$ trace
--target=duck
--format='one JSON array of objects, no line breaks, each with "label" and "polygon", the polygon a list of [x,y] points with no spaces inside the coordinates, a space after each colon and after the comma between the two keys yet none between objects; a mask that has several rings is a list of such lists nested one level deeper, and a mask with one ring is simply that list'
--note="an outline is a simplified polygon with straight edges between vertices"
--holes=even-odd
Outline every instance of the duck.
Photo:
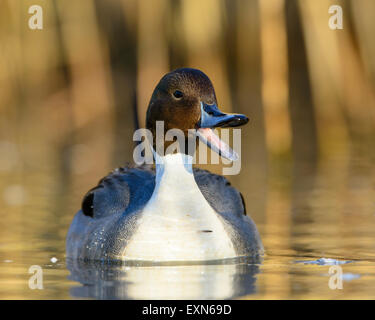
[{"label": "duck", "polygon": [[[164,135],[170,130],[177,129],[182,132],[185,141],[199,140],[223,157],[232,161],[238,161],[238,155],[214,133],[215,128],[244,126],[249,120],[245,115],[220,112],[212,82],[204,72],[191,68],[179,68],[164,75],[154,89],[146,114],[146,128],[152,135],[151,143],[155,165],[145,164],[128,165],[114,170],[104,178],[84,196],[80,210],[75,215],[68,231],[66,242],[66,258],[90,261],[150,262],[156,263],[224,261],[244,257],[252,257],[262,255],[264,250],[257,227],[246,211],[243,196],[225,177],[193,166],[193,158],[195,149],[183,147],[171,153],[165,152],[173,142],[164,140]],[[162,138],[157,138],[157,125],[161,121],[164,125]],[[165,143],[162,148],[158,147],[158,139]]]}]

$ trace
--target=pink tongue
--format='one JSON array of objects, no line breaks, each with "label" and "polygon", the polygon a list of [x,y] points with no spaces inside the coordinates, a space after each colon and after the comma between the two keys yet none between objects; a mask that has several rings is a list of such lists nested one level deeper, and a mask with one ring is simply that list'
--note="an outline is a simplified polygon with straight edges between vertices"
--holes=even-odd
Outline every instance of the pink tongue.
[{"label": "pink tongue", "polygon": [[216,152],[221,154],[224,157],[230,160],[234,161],[238,159],[238,155],[223,141],[217,136],[211,128],[200,128],[197,132],[198,137],[212,149]]}]

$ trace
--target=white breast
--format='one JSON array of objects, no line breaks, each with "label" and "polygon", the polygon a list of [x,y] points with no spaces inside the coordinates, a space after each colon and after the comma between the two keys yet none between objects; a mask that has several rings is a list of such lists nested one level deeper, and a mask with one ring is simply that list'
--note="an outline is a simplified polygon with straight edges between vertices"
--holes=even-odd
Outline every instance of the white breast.
[{"label": "white breast", "polygon": [[145,207],[138,221],[138,225],[135,233],[126,247],[123,256],[127,260],[170,261],[196,261],[232,258],[236,256],[233,244],[224,227],[224,222],[212,208],[201,193],[195,181],[192,170],[192,157],[180,154],[172,154],[161,158],[162,163],[157,166],[155,190],[150,200]]}]

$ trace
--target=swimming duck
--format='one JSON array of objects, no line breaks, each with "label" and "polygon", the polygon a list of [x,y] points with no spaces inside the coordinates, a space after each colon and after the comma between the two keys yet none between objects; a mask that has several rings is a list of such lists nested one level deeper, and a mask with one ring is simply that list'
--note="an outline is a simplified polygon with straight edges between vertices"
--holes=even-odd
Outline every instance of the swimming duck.
[{"label": "swimming duck", "polygon": [[[250,217],[246,215],[243,197],[224,177],[192,166],[192,151],[184,149],[177,153],[163,154],[168,145],[167,141],[162,151],[156,149],[157,140],[153,138],[153,147],[156,163],[155,168],[145,165],[118,168],[99,181],[98,185],[89,191],[84,197],[81,210],[75,215],[67,235],[66,252],[68,258],[90,260],[113,261],[111,260],[164,262],[183,261],[206,261],[228,259],[262,254],[263,248],[257,229]],[[146,115],[146,127],[155,135],[157,121],[164,121],[164,131],[174,128],[181,129],[187,140],[192,138],[189,129],[196,129],[196,137],[227,159],[236,160],[237,156],[229,147],[214,134],[212,129],[218,127],[233,127],[245,124],[249,121],[245,115],[223,113],[218,109],[216,95],[210,79],[200,70],[188,68],[181,68],[166,74],[160,81],[153,92]]]}]

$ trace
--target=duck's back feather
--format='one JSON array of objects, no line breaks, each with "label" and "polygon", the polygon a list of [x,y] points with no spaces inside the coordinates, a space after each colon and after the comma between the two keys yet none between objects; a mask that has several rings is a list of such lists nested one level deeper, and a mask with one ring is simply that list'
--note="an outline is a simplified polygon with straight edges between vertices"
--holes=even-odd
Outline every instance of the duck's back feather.
[{"label": "duck's back feather", "polygon": [[155,187],[155,171],[150,166],[128,167],[118,168],[99,181],[98,185],[89,191],[85,196],[82,203],[82,210],[85,215],[95,218],[100,218],[114,214],[129,213],[136,211],[144,207],[147,202],[150,198]]}]

